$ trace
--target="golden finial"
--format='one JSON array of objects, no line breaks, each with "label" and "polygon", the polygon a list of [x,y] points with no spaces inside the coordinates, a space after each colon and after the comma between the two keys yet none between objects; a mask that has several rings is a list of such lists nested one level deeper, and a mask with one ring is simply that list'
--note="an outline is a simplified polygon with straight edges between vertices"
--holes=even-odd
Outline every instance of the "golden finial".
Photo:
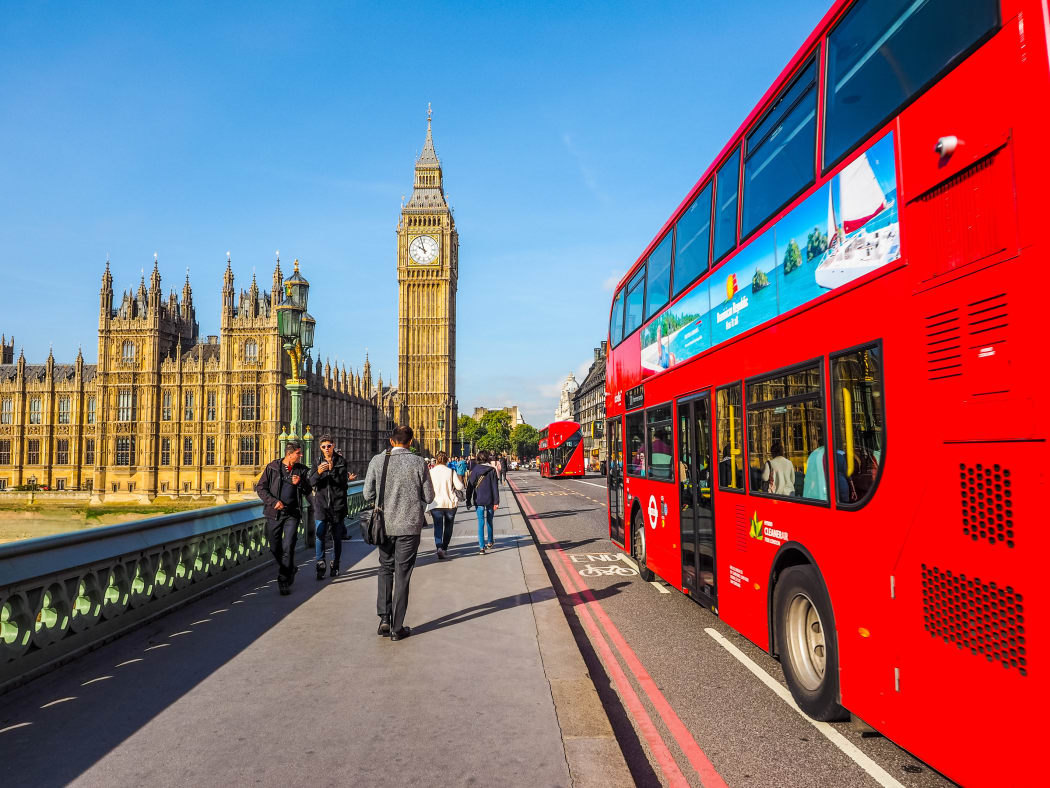
[{"label": "golden finial", "polygon": [[294,272],[297,273],[299,272],[299,262],[297,258],[295,258],[294,261]]}]

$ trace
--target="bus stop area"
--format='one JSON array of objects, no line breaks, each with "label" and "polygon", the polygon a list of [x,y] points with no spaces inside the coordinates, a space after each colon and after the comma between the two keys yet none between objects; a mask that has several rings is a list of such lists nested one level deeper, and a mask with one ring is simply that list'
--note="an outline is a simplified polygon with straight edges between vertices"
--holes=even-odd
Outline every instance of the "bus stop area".
[{"label": "bus stop area", "polygon": [[0,707],[0,739],[6,786],[174,784],[348,785],[431,784],[620,786],[634,783],[526,524],[509,492],[495,519],[496,546],[483,556],[477,550],[475,512],[460,508],[448,560],[436,559],[431,529],[424,530],[406,618],[413,635],[396,643],[376,635],[377,552],[356,537],[344,543],[343,571],[337,578],[314,579],[312,551],[300,550],[300,572],[289,597],[278,596],[272,563],[4,695]]}]

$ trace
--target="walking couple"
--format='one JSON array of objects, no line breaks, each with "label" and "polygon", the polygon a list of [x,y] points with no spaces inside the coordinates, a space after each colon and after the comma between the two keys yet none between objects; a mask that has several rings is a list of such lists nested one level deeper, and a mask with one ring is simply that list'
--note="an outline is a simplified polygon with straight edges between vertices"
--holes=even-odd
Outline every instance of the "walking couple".
[{"label": "walking couple", "polygon": [[[450,465],[448,455],[444,452],[438,452],[430,474],[435,496],[430,512],[434,523],[434,535],[437,558],[445,560],[452,536],[454,523],[459,504],[465,497],[468,507],[476,506],[478,526],[478,540],[479,550],[482,555],[494,546],[493,519],[495,510],[499,508],[499,485],[497,479],[497,468],[490,463],[491,458],[488,452],[480,451],[465,485],[457,470]],[[487,523],[487,541],[485,530]]]},{"label": "walking couple", "polygon": [[[301,498],[312,493],[316,535],[316,565],[317,579],[322,580],[327,572],[332,577],[338,576],[347,511],[347,491],[349,482],[357,477],[348,471],[346,460],[336,451],[332,437],[324,434],[320,441],[321,457],[316,467],[311,469],[302,464],[303,448],[298,442],[288,442],[284,458],[268,464],[256,485],[256,492],[264,503],[264,513],[267,520],[267,534],[271,552],[278,564],[278,587],[282,595],[288,595],[298,568],[295,564],[294,557],[298,526],[302,515]],[[333,538],[333,561],[329,567],[325,561],[325,542],[330,533]]]}]

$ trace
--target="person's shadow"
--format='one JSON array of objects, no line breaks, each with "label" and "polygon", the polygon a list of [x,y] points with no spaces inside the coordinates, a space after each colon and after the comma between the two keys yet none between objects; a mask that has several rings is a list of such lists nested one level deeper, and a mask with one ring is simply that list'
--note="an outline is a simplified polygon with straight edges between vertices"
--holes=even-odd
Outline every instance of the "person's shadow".
[{"label": "person's shadow", "polygon": [[[528,605],[533,603],[535,596],[539,601],[552,595],[553,589],[549,587],[530,593],[522,593],[507,596],[460,610],[412,627],[413,636],[466,622],[477,618],[521,605]],[[596,601],[620,594],[620,588],[630,584],[625,581],[590,591]],[[565,596],[565,603],[574,606],[590,601],[575,593]]]}]

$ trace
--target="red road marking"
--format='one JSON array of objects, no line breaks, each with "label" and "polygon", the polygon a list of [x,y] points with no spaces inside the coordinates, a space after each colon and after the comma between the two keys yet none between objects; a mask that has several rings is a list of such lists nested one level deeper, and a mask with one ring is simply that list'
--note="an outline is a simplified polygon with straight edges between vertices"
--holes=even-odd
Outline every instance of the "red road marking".
[{"label": "red road marking", "polygon": [[[525,499],[521,497],[521,503],[544,541],[553,546],[562,566],[554,565],[565,587],[573,590],[583,603],[576,607],[582,613],[581,617],[625,701],[638,723],[662,769],[673,784],[684,777],[620,667],[603,636],[590,616],[591,610],[601,623],[613,644],[697,773],[706,788],[729,788],[661,692],[636,655],[587,586],[577,577],[567,556],[541,519]],[[513,489],[520,493],[516,485],[511,483]]]}]

